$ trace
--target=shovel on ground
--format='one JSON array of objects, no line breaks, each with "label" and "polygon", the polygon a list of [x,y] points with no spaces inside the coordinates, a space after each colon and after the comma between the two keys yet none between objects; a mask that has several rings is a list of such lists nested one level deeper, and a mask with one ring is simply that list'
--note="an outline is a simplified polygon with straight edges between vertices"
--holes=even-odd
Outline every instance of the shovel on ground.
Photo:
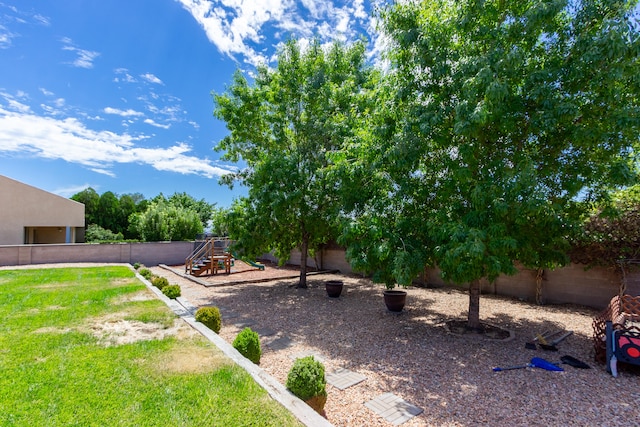
[{"label": "shovel on ground", "polygon": [[573,331],[568,331],[568,332],[564,334],[556,339],[546,344],[545,344],[541,342],[539,344],[542,349],[549,351],[558,351],[558,348],[555,346],[558,344],[562,341],[568,337],[573,334]]},{"label": "shovel on ground", "polygon": [[546,340],[562,332],[562,330],[555,332],[548,330],[541,334],[537,334],[532,340],[525,343],[525,349],[537,350],[537,344],[540,343],[545,344],[549,344]]},{"label": "shovel on ground", "polygon": [[531,359],[530,363],[515,366],[500,368],[502,367],[497,367],[493,368],[493,371],[496,372],[509,370],[520,369],[531,367],[544,369],[550,371],[564,371],[564,369],[544,359],[537,357]]}]

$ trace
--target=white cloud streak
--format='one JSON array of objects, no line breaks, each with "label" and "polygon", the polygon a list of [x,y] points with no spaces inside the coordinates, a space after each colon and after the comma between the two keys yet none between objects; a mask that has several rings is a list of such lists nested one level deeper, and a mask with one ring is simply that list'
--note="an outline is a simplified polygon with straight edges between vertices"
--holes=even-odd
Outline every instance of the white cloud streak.
[{"label": "white cloud streak", "polygon": [[145,119],[144,122],[145,123],[150,125],[156,127],[164,129],[168,129],[172,126],[169,124],[162,124],[158,123],[151,119]]},{"label": "white cloud streak", "polygon": [[73,45],[73,43],[71,39],[65,37],[61,40],[64,45],[61,50],[67,51],[71,51],[77,55],[76,59],[71,62],[66,63],[72,65],[75,67],[90,69],[93,68],[93,62],[100,54],[99,52],[91,51],[79,48]]},{"label": "white cloud streak", "polygon": [[0,106],[0,153],[8,154],[15,153],[49,159],[58,159],[82,165],[96,172],[113,176],[111,169],[114,164],[146,164],[158,170],[186,174],[192,174],[211,178],[234,172],[236,168],[216,165],[211,161],[190,154],[191,148],[187,144],[179,143],[167,148],[160,147],[148,148],[135,145],[147,136],[136,137],[126,134],[119,134],[109,131],[96,131],[88,128],[76,118],[57,119],[52,117],[41,117],[33,114],[8,111]]},{"label": "white cloud streak", "polygon": [[164,83],[156,76],[150,73],[146,73],[139,76],[150,83],[163,85]]},{"label": "white cloud streak", "polygon": [[144,116],[144,113],[136,111],[132,109],[122,110],[115,108],[110,107],[106,107],[103,111],[107,114],[118,115],[124,117],[137,117]]}]

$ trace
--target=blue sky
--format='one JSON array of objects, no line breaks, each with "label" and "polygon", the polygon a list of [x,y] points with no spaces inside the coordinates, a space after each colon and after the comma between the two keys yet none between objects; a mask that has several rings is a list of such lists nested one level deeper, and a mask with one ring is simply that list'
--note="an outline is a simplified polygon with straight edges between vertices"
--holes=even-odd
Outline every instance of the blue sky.
[{"label": "blue sky", "polygon": [[237,186],[232,190],[218,184],[218,177],[239,166],[219,160],[220,156],[212,147],[228,133],[223,123],[213,118],[211,91],[222,92],[238,68],[249,74],[259,62],[272,63],[278,45],[292,35],[303,41],[317,36],[326,41],[336,37],[349,42],[364,35],[371,43],[371,55],[375,55],[379,41],[370,12],[376,0],[221,0],[64,0],[60,1],[0,0],[0,174],[68,198],[88,186],[99,192],[141,193],[147,198],[181,191],[224,208],[247,190]]}]

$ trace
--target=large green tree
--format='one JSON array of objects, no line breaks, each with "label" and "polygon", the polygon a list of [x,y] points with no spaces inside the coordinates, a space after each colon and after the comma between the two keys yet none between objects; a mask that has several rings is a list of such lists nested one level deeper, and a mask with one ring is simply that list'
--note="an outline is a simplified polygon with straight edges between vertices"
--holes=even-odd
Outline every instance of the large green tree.
[{"label": "large green tree", "polygon": [[85,205],[85,227],[87,227],[91,224],[97,224],[97,217],[98,207],[100,199],[100,196],[93,188],[89,187],[71,196],[71,199]]},{"label": "large green tree", "polygon": [[602,198],[612,188],[627,185],[635,179],[634,147],[638,142],[640,126],[640,41],[637,22],[631,17],[636,1],[488,0],[431,0],[394,3],[382,12],[383,26],[389,37],[390,81],[395,88],[392,112],[384,123],[386,138],[380,141],[382,164],[388,174],[395,210],[394,221],[383,221],[381,214],[371,214],[374,225],[394,227],[386,235],[399,234],[388,251],[389,263],[397,267],[396,275],[405,280],[423,261],[438,264],[444,278],[458,284],[470,283],[468,326],[479,328],[480,279],[515,273],[514,261],[533,267],[552,267],[566,262],[567,240],[571,229],[585,209],[581,201]]},{"label": "large green tree", "polygon": [[145,241],[169,241],[192,240],[199,234],[203,232],[203,226],[198,214],[195,210],[181,207],[168,203],[162,199],[150,203],[144,212],[133,214],[130,218],[130,228]]},{"label": "large green tree", "polygon": [[[197,212],[203,227],[207,227],[213,215],[215,204],[210,204],[204,199],[197,200],[192,196],[184,192],[179,193],[177,192],[170,196],[166,201],[169,204],[183,209],[192,210]],[[165,198],[162,193],[153,200],[157,201]]]},{"label": "large green tree", "polygon": [[362,115],[367,107],[364,102],[371,69],[366,63],[364,43],[359,42],[349,46],[336,43],[325,49],[316,39],[303,51],[297,41],[289,40],[279,53],[276,68],[259,67],[252,84],[238,71],[224,94],[214,94],[215,116],[225,122],[231,133],[218,144],[217,149],[225,151],[225,160],[245,161],[246,167],[225,181],[231,184],[236,180],[248,187],[248,197],[237,201],[231,210],[230,234],[248,255],[257,255],[273,249],[280,262],[285,262],[294,248],[301,250],[300,287],[306,287],[307,256],[336,235],[342,206],[338,190],[335,159],[354,138],[359,128]]}]

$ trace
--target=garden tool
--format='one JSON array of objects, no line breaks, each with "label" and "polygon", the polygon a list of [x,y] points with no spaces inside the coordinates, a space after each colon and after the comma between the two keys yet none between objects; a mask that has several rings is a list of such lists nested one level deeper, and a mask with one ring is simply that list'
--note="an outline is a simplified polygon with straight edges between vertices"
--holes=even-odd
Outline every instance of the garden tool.
[{"label": "garden tool", "polygon": [[592,369],[589,365],[582,361],[569,355],[565,355],[560,358],[562,364],[567,364],[573,367],[581,369]]},{"label": "garden tool", "polygon": [[533,339],[525,344],[526,349],[537,350],[537,344],[541,344],[547,345],[549,344],[547,340],[554,336],[555,336],[563,332],[563,330],[559,330],[555,332],[548,330],[541,334],[537,334]]},{"label": "garden tool", "polygon": [[496,372],[509,370],[520,369],[531,367],[544,369],[550,371],[564,371],[564,369],[544,359],[537,357],[533,357],[530,362],[524,365],[520,365],[502,368],[498,367],[493,368],[493,371]]},{"label": "garden tool", "polygon": [[540,347],[545,350],[550,351],[558,351],[556,345],[568,337],[573,334],[573,331],[569,331],[567,332],[556,339],[548,343],[549,344],[540,342]]},{"label": "garden tool", "polygon": [[546,343],[546,338],[547,338],[554,335],[551,331],[547,330],[541,334],[537,334],[532,340],[525,343],[525,348],[527,349],[536,350],[537,348],[537,344],[538,342],[542,342]]}]

